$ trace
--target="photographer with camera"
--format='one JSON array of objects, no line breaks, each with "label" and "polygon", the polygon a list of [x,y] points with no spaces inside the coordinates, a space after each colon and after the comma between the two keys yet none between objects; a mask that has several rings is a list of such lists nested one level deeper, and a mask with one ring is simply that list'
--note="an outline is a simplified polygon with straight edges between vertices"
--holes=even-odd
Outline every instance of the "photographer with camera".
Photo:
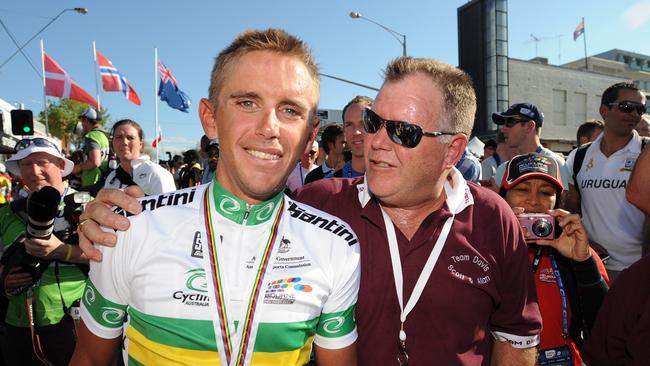
[{"label": "photographer with camera", "polygon": [[599,309],[608,289],[608,276],[601,259],[590,249],[588,237],[579,215],[558,209],[563,186],[559,166],[555,159],[535,153],[530,153],[513,157],[507,164],[500,188],[500,192],[519,219],[529,247],[529,256],[536,284],[538,300],[543,322],[538,362],[542,365],[582,365],[580,350],[584,341],[589,335]]},{"label": "photographer with camera", "polygon": [[79,205],[63,203],[70,200],[72,190],[65,185],[62,178],[72,171],[74,164],[63,156],[55,144],[44,138],[21,139],[15,147],[16,153],[6,163],[7,170],[24,181],[31,193],[27,199],[14,201],[0,209],[0,242],[5,244],[0,281],[3,293],[10,300],[6,318],[7,325],[3,347],[6,365],[67,365],[75,348],[75,331],[73,318],[78,312],[78,301],[81,297],[85,286],[86,274],[74,263],[88,263],[77,244],[75,216],[79,213]]}]

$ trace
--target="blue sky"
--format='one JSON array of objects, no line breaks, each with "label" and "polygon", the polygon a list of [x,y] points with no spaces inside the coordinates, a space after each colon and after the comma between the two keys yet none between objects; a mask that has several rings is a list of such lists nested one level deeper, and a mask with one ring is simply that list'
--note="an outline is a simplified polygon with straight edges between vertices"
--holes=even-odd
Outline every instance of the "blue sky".
[{"label": "blue sky", "polygon": [[[381,86],[381,70],[390,59],[401,55],[401,45],[385,31],[370,22],[348,17],[349,11],[356,11],[407,36],[407,52],[411,56],[436,58],[457,65],[457,8],[466,1],[345,1],[341,0],[301,1],[294,0],[230,2],[220,1],[146,1],[142,0],[86,1],[52,1],[20,0],[0,3],[0,17],[20,43],[26,41],[64,8],[85,7],[90,11],[85,15],[67,11],[42,34],[46,51],[86,90],[95,95],[95,68],[92,57],[92,40],[96,41],[97,47],[129,80],[142,100],[142,107],[132,105],[121,93],[101,93],[101,101],[109,110],[113,120],[129,117],[143,125],[148,142],[154,135],[154,108],[155,98],[153,49],[157,46],[160,59],[170,68],[180,86],[194,101],[189,114],[159,105],[164,148],[185,149],[194,147],[202,134],[196,107],[200,98],[206,96],[213,59],[240,31],[249,28],[280,27],[305,40],[314,51],[322,72],[376,87]],[[542,40],[538,44],[538,55],[549,59],[550,63],[557,64],[560,53],[562,64],[583,57],[583,39],[573,42],[572,33],[581,18],[585,18],[588,55],[616,48],[650,55],[650,0],[611,1],[511,0],[508,5],[509,37],[509,56],[527,60],[535,56],[535,43],[531,41],[531,33]],[[19,54],[0,70],[0,98],[12,103],[22,102],[36,113],[42,109],[42,81]],[[373,96],[376,92],[323,77],[321,84],[321,108],[341,108],[352,97],[359,94]],[[0,28],[0,64],[17,49],[5,31]],[[40,44],[36,40],[25,48],[27,55],[40,68]]]}]

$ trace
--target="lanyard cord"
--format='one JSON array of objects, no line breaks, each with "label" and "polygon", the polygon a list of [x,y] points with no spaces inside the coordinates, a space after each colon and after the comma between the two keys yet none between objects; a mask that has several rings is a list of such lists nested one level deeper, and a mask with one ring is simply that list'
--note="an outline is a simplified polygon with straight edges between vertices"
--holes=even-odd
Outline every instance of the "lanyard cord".
[{"label": "lanyard cord", "polygon": [[568,338],[568,309],[566,292],[557,263],[552,252],[549,255],[550,259],[557,285],[559,289],[561,299],[562,309],[562,335],[565,340]]},{"label": "lanyard cord", "polygon": [[[568,309],[566,292],[560,272],[556,261],[552,251],[549,251],[549,257],[553,271],[560,294],[562,310],[562,335],[565,340],[568,338],[569,331],[568,330]],[[536,272],[541,260],[544,251],[544,247],[539,246],[534,257],[532,265],[532,270],[534,274]]]},{"label": "lanyard cord", "polygon": [[393,224],[386,212],[380,206],[384,221],[388,240],[395,285],[398,301],[400,308],[400,320],[401,324],[399,334],[399,339],[405,348],[404,342],[406,341],[406,334],[404,330],[404,323],[409,313],[413,309],[420,297],[437,261],[444,246],[454,220],[455,214],[446,219],[439,236],[420,274],[409,299],[407,301],[405,308],[403,304],[403,281],[401,261],[395,232]]}]

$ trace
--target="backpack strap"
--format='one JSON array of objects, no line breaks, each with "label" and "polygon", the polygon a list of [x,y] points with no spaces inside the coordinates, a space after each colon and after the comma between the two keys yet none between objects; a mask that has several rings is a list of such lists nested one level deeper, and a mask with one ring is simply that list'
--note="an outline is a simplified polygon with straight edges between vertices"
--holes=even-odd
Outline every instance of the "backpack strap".
[{"label": "backpack strap", "polygon": [[592,143],[588,142],[577,148],[576,155],[575,153],[574,158],[572,176],[573,180],[575,189],[580,197],[579,185],[577,181],[577,176],[582,166],[587,150]]}]

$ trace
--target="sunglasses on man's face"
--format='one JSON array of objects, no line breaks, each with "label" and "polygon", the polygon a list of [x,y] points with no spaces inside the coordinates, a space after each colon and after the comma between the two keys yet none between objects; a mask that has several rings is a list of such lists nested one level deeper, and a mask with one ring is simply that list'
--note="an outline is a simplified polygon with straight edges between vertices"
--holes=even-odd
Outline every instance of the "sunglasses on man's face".
[{"label": "sunglasses on man's face", "polygon": [[625,113],[629,113],[635,110],[639,115],[643,115],[647,110],[647,106],[641,103],[630,101],[621,101],[617,102],[610,103],[607,105],[611,107],[616,106],[621,112]]},{"label": "sunglasses on man's face", "polygon": [[531,120],[529,119],[513,118],[509,118],[508,120],[507,118],[503,124],[504,127],[511,128],[514,126],[519,123],[525,123]]},{"label": "sunglasses on man's face", "polygon": [[407,122],[387,120],[382,118],[370,109],[366,108],[363,114],[363,125],[366,132],[372,134],[378,132],[382,126],[385,127],[387,133],[391,140],[397,144],[409,148],[413,148],[417,146],[423,136],[433,137],[437,137],[445,135],[454,135],[457,133],[432,131],[423,131],[420,126]]},{"label": "sunglasses on man's face", "polygon": [[48,140],[43,138],[29,138],[25,139],[19,140],[16,144],[14,148],[16,152],[24,149],[32,145],[39,147],[49,147],[53,148],[58,152],[60,152],[59,148],[55,144]]}]

